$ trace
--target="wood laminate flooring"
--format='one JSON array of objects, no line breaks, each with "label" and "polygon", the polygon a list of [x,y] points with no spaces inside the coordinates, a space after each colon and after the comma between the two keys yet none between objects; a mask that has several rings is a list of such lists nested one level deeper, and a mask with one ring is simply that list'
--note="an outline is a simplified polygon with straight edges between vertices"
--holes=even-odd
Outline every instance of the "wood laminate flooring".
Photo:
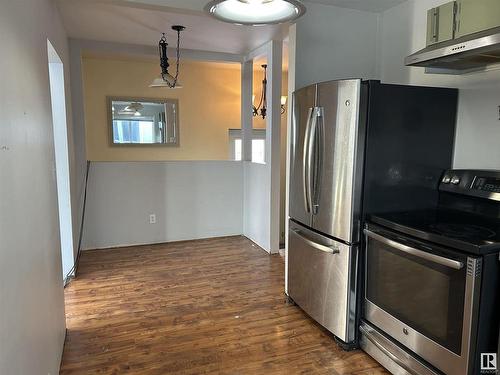
[{"label": "wood laminate flooring", "polygon": [[222,238],[83,252],[78,277],[66,289],[67,335],[60,374],[138,374],[151,375],[174,374],[322,374],[345,375],[349,374],[372,375],[387,374],[375,361],[361,351],[343,352],[329,334],[305,315],[298,307],[284,303],[284,262],[279,255],[270,256],[244,237]]}]

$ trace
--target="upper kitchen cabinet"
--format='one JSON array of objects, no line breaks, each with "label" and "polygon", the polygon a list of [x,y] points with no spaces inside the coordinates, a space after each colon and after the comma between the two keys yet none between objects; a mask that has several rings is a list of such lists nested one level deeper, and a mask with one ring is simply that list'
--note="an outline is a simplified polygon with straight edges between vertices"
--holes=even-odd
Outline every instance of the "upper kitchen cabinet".
[{"label": "upper kitchen cabinet", "polygon": [[500,63],[500,0],[459,0],[445,4],[440,7],[432,9],[428,12],[427,38],[427,46],[405,58],[405,65],[435,69],[432,73],[461,74],[483,70],[494,65],[498,67]]},{"label": "upper kitchen cabinet", "polygon": [[[429,10],[427,17],[427,46],[450,40],[454,38],[456,1],[454,1]],[[478,0],[471,0],[474,1]]]},{"label": "upper kitchen cabinet", "polygon": [[500,26],[500,0],[457,0],[457,20],[455,37],[457,38],[477,32]]}]

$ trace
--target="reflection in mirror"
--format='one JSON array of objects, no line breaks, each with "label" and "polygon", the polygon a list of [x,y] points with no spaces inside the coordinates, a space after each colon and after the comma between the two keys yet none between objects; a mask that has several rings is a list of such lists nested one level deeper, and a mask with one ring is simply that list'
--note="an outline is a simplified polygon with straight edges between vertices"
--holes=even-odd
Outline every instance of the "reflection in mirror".
[{"label": "reflection in mirror", "polygon": [[127,98],[108,98],[108,109],[110,116],[111,143],[114,145],[156,145],[179,146],[178,112],[178,101],[170,99],[149,99]]}]

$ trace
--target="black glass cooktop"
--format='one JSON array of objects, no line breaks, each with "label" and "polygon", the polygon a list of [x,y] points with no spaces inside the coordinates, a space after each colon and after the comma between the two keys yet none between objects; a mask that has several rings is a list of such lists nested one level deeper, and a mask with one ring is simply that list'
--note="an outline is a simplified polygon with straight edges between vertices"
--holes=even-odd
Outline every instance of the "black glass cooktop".
[{"label": "black glass cooktop", "polygon": [[385,226],[394,230],[414,236],[418,238],[461,250],[478,254],[483,254],[495,252],[500,250],[500,219],[489,218],[459,211],[440,209],[433,210],[393,213],[377,215],[372,215],[370,218],[372,222]]}]

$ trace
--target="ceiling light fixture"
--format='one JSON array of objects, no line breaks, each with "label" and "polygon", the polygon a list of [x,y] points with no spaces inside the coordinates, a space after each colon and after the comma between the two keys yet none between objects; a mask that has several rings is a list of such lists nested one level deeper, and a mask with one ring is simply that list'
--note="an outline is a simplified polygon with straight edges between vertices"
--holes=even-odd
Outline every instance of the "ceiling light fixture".
[{"label": "ceiling light fixture", "polygon": [[[258,106],[257,107],[253,104],[252,108],[253,116],[256,117],[260,115],[264,120],[267,115],[267,83],[268,85],[267,76],[267,70],[268,64],[264,64],[260,66],[264,69],[264,77],[262,83],[262,91]],[[287,96],[281,96],[280,104],[281,106],[281,114],[283,115],[286,111]],[[252,103],[254,103],[256,96],[252,94]]]},{"label": "ceiling light fixture", "polygon": [[[264,64],[260,66],[264,69],[264,77],[262,83],[262,91],[258,106],[253,105],[253,116],[255,117],[260,115],[263,119],[265,119],[267,115],[267,70],[268,64]],[[255,95],[253,95],[254,99]]]},{"label": "ceiling light fixture", "polygon": [[[125,116],[129,115],[140,116],[140,111],[144,108],[142,104],[137,102],[131,102],[131,103],[125,106],[122,110],[118,110],[118,115]],[[113,113],[115,110],[113,106],[113,108]]]},{"label": "ceiling light fixture", "polygon": [[180,35],[181,31],[185,30],[185,27],[180,25],[175,25],[171,28],[177,32],[176,63],[176,72],[174,76],[169,73],[168,68],[170,67],[169,60],[167,56],[167,50],[168,44],[166,38],[165,33],[162,33],[162,36],[158,44],[159,50],[161,73],[159,77],[155,78],[149,87],[155,87],[182,88],[182,85],[178,81],[179,72],[180,56]]},{"label": "ceiling light fixture", "polygon": [[283,115],[286,111],[287,96],[281,96],[281,114]]},{"label": "ceiling light fixture", "polygon": [[205,11],[214,17],[224,22],[243,25],[262,25],[283,23],[295,20],[303,15],[306,11],[305,6],[298,0],[212,0],[205,7]]}]

